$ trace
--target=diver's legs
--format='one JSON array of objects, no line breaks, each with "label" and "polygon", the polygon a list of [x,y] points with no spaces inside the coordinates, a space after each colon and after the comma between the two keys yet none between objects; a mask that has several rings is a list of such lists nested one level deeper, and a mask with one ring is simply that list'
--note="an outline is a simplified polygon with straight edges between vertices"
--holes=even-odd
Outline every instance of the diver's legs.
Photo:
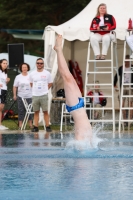
[{"label": "diver's legs", "polygon": [[55,46],[54,48],[57,53],[58,68],[62,78],[63,78],[64,87],[66,99],[66,104],[70,106],[74,106],[75,105],[79,102],[78,97],[81,97],[82,96],[78,86],[75,80],[69,70],[65,59],[62,51],[62,36],[58,35],[56,41]]}]

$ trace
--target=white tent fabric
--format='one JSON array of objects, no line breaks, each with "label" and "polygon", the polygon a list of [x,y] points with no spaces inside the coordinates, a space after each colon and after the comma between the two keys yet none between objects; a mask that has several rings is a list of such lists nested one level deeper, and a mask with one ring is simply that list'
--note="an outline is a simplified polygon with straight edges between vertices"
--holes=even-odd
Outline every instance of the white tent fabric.
[{"label": "white tent fabric", "polygon": [[101,0],[92,0],[80,13],[65,23],[58,26],[48,26],[46,27],[43,35],[43,39],[45,39],[45,59],[47,63],[52,74],[53,79],[55,78],[57,71],[57,66],[56,55],[53,49],[55,41],[55,37],[56,33],[63,35],[63,38],[69,41],[79,40],[81,41],[85,41],[89,40],[90,31],[89,30],[92,19],[95,17],[97,8],[99,4],[104,3],[107,5],[107,9],[108,13],[113,15],[115,17],[117,26],[116,30],[116,35],[117,39],[124,40],[126,34],[126,30],[128,26],[128,22],[129,18],[132,18],[132,14],[133,0],[127,0],[125,3],[125,0],[117,0],[119,1],[113,0],[104,0],[104,2]]},{"label": "white tent fabric", "polygon": [[90,25],[92,20],[96,14],[96,11],[99,4],[104,3],[107,5],[107,9],[108,13],[114,16],[116,20],[117,26],[116,32],[117,38],[117,39],[124,40],[125,38],[126,30],[128,26],[128,20],[129,18],[133,18],[133,0],[126,0],[128,1],[122,0],[103,0],[105,1],[99,0],[92,0],[81,12],[70,20],[65,23],[58,26],[47,26],[45,29],[45,31],[50,30],[52,30],[59,34],[63,35],[63,38],[69,41],[72,41],[77,39],[81,41],[85,41],[89,39],[89,31]]},{"label": "white tent fabric", "polygon": [[[84,83],[87,55],[88,42],[90,35],[90,30],[89,32],[91,22],[93,18],[94,18],[96,14],[97,8],[99,4],[104,3],[107,5],[107,9],[108,13],[114,16],[116,20],[116,31],[115,29],[117,39],[118,59],[118,63],[119,67],[122,64],[123,60],[123,46],[125,38],[127,32],[126,30],[128,26],[128,22],[129,18],[133,18],[132,10],[133,6],[133,0],[126,0],[128,1],[122,0],[92,0],[80,13],[68,21],[58,26],[49,26],[45,27],[45,32],[44,30],[43,38],[45,41],[45,56],[44,56],[49,68],[53,78],[53,80],[55,80],[53,89],[52,92],[53,96],[56,96],[56,92],[57,90],[62,88],[63,83],[61,83],[61,78],[56,76],[58,70],[56,54],[54,50],[53,49],[55,42],[56,34],[60,34],[62,35],[64,39],[64,43],[63,50],[66,61],[70,60],[74,60],[78,62],[80,67],[82,71],[82,75],[83,81]],[[92,54],[93,58],[95,57]],[[53,91],[54,89],[55,91],[54,93]]]}]

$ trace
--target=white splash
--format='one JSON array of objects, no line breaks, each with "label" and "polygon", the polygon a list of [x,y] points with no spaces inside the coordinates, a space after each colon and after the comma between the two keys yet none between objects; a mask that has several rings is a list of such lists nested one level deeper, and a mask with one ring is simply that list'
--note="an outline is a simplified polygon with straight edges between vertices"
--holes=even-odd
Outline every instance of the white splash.
[{"label": "white splash", "polygon": [[91,141],[87,139],[80,141],[73,139],[70,140],[66,145],[66,149],[76,150],[78,151],[85,150],[89,150],[87,151],[92,152],[93,150],[93,152],[99,149],[98,144],[104,140],[104,139],[99,138],[98,136],[100,133],[102,128],[101,125],[97,124],[93,127],[92,132],[93,134],[92,141]]}]

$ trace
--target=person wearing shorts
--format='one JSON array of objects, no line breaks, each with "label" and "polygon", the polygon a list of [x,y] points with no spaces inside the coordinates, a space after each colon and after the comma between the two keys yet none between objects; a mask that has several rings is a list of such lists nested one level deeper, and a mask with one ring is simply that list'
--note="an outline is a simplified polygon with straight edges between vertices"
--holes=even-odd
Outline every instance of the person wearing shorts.
[{"label": "person wearing shorts", "polygon": [[32,102],[34,114],[34,126],[31,131],[33,132],[37,132],[39,131],[38,126],[39,116],[40,108],[41,108],[44,114],[44,118],[46,126],[46,130],[47,132],[51,132],[52,131],[50,126],[49,123],[48,105],[48,90],[51,88],[52,84],[52,77],[49,71],[45,70],[44,67],[44,62],[42,58],[38,58],[36,62],[37,70],[31,72],[30,77],[30,81],[32,89]]},{"label": "person wearing shorts", "polygon": [[2,112],[4,108],[6,102],[7,92],[7,84],[10,80],[10,78],[8,78],[7,73],[7,68],[8,64],[6,59],[2,59],[1,61],[0,59],[0,130],[4,130],[9,129],[1,124],[2,118]]}]

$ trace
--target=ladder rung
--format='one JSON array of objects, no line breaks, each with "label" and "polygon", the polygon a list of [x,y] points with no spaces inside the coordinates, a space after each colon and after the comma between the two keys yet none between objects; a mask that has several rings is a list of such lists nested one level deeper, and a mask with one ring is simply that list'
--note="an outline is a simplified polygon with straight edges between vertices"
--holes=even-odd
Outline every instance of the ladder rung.
[{"label": "ladder rung", "polygon": [[[84,98],[88,98],[97,97],[95,95],[90,95],[92,96],[87,96]],[[113,96],[107,95],[104,94],[104,96],[100,96],[104,98],[105,97],[110,97],[111,98]]]},{"label": "ladder rung", "polygon": [[104,68],[108,69],[111,69],[111,65],[110,67],[99,67],[97,66],[94,68],[99,69],[106,69]]},{"label": "ladder rung", "polygon": [[124,61],[133,61],[133,59],[124,59]]},{"label": "ladder rung", "polygon": [[[102,86],[112,86],[112,84],[106,83],[100,83],[97,85]],[[85,85],[87,86],[91,85],[94,86],[98,84],[94,83],[89,83]]]},{"label": "ladder rung", "polygon": [[[101,107],[103,108],[99,107],[87,107],[89,108],[85,107],[86,110],[113,110],[113,108],[109,107],[103,107],[105,108]],[[86,105],[87,105],[87,104],[86,103]]]},{"label": "ladder rung", "polygon": [[123,95],[122,98],[132,98],[133,96],[133,95]]},{"label": "ladder rung", "polygon": [[127,109],[128,110],[133,110],[133,107],[124,107],[120,108],[123,110]]},{"label": "ladder rung", "polygon": [[98,72],[87,72],[87,74],[96,74],[94,73],[99,74],[112,74],[111,70],[110,72],[100,72],[96,71]]},{"label": "ladder rung", "polygon": [[112,60],[108,59],[110,60],[88,60],[88,62],[112,62]]},{"label": "ladder rung", "polygon": [[124,71],[124,73],[129,74],[127,73],[132,74],[133,72],[133,71]]},{"label": "ladder rung", "polygon": [[133,119],[122,119],[124,120],[119,120],[122,122],[133,122]]},{"label": "ladder rung", "polygon": [[95,119],[89,119],[90,122],[113,122],[113,120],[98,119],[94,120]]},{"label": "ladder rung", "polygon": [[[109,87],[105,87],[101,86],[103,87],[100,86],[100,89],[103,89],[107,90],[108,89],[112,89]],[[94,86],[93,88],[89,87],[90,90],[94,90]],[[87,88],[87,85],[86,86]]]},{"label": "ladder rung", "polygon": [[123,83],[124,86],[131,86],[132,85],[133,87],[133,83]]}]

